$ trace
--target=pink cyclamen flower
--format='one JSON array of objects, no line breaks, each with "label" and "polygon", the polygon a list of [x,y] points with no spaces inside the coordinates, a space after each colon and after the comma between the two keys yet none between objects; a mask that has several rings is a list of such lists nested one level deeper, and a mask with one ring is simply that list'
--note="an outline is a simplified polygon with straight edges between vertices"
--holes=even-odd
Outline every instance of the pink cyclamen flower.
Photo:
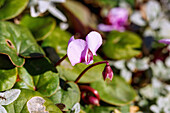
[{"label": "pink cyclamen flower", "polygon": [[162,39],[158,41],[160,42],[158,43],[170,44],[170,39]]},{"label": "pink cyclamen flower", "polygon": [[86,37],[86,41],[81,39],[74,39],[74,36],[71,37],[68,43],[67,54],[68,57],[70,61],[73,66],[78,63],[82,63],[89,64],[93,63],[93,55],[96,55],[96,52],[98,49],[102,44],[102,39],[101,35],[97,32],[95,31],[93,31],[89,33]]},{"label": "pink cyclamen flower", "polygon": [[125,27],[127,23],[128,19],[128,12],[125,8],[121,8],[117,7],[118,8],[112,8],[109,12],[107,16],[107,19],[109,24],[99,24],[98,27],[99,30],[107,32],[114,30],[121,31],[121,32],[125,30]]}]

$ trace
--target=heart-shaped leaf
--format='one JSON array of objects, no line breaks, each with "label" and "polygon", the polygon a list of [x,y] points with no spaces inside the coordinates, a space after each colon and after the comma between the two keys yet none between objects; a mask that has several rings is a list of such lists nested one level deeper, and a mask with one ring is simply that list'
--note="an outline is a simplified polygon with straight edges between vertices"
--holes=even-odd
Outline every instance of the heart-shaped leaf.
[{"label": "heart-shaped leaf", "polygon": [[35,84],[36,88],[37,92],[38,91],[45,96],[50,96],[54,94],[57,90],[59,86],[59,78],[58,74],[54,73],[50,71],[43,74],[44,75],[39,75],[39,80],[37,84]]},{"label": "heart-shaped leaf", "polygon": [[78,84],[72,83],[74,82],[69,82],[67,83],[63,81],[60,81],[60,86],[55,94],[50,97],[50,98],[55,104],[60,103],[65,104],[66,108],[63,110],[68,110],[72,108],[76,103],[80,101],[80,91],[77,85]]},{"label": "heart-shaped leaf", "polygon": [[102,80],[91,83],[91,86],[98,91],[99,95],[100,95],[101,99],[102,100],[107,103],[114,105],[124,105],[129,103],[135,99],[136,95],[135,90],[127,83],[126,82],[124,79],[118,76],[114,76],[112,80],[113,81],[108,82],[108,83]]},{"label": "heart-shaped leaf", "polygon": [[52,32],[54,29],[56,25],[55,19],[54,19],[50,17],[40,17],[34,18],[28,15],[24,15],[26,16],[23,16],[20,22],[20,24],[28,28],[32,33],[37,41],[42,40],[49,36]]},{"label": "heart-shaped leaf", "polygon": [[59,55],[65,55],[67,52],[67,46],[68,42],[71,37],[71,34],[68,32],[64,31],[57,27],[51,34],[52,35],[48,36],[44,41],[43,40],[42,47],[53,47]]},{"label": "heart-shaped leaf", "polygon": [[59,78],[58,74],[54,73],[50,71],[43,73],[45,74],[38,75],[34,77],[33,77],[29,74],[25,68],[22,67],[17,69],[19,70],[18,73],[18,79],[19,79],[17,83],[15,85],[16,88],[24,88],[38,91],[39,92],[43,95],[46,96],[50,96],[54,94],[57,90],[59,86]]},{"label": "heart-shaped leaf", "polygon": [[12,68],[14,69],[10,69],[6,70],[0,69],[0,91],[4,91],[12,88],[14,85],[16,81],[17,75],[17,68]]},{"label": "heart-shaped leaf", "polygon": [[0,3],[0,20],[4,20],[11,19],[17,16],[25,9],[27,5],[29,0],[22,0],[22,2],[19,0],[1,0]]},{"label": "heart-shaped leaf", "polygon": [[[39,109],[41,112],[41,108],[42,108],[43,105],[45,107],[45,111],[47,111],[49,113],[62,113],[61,110],[48,99],[44,97],[38,92],[26,89],[21,89],[21,92],[18,98],[12,103],[8,105],[4,106],[8,113],[29,113],[28,109],[29,107],[29,111],[30,110],[32,106],[26,105],[29,104],[28,101],[31,102],[33,105],[32,101],[33,102],[32,100],[30,101],[30,99],[36,98],[34,97],[40,97],[37,99],[41,98],[42,101],[43,99],[42,105],[42,106],[41,106],[39,106],[37,105],[38,103],[35,104],[37,107],[34,109]],[[39,112],[38,110],[37,112]]]},{"label": "heart-shaped leaf", "polygon": [[29,30],[24,27],[16,25],[12,23],[3,21],[0,21],[0,40],[1,44],[0,53],[7,54],[13,63],[15,65],[20,67],[21,66],[24,64],[24,59],[23,57],[29,58],[34,57],[43,57],[44,55],[44,53],[42,49],[36,42]]},{"label": "heart-shaped leaf", "polygon": [[141,52],[139,50],[135,50],[136,48],[140,48],[141,46],[141,42],[142,42],[140,38],[140,37],[135,34],[131,32],[123,32],[113,31],[107,36],[107,40],[106,42],[103,46],[103,51],[106,56],[113,59],[127,59],[135,56],[140,54]]},{"label": "heart-shaped leaf", "polygon": [[[57,69],[61,77],[65,78],[67,80],[72,81],[76,80],[76,79],[82,71],[88,67],[90,65],[88,65],[81,63],[77,64],[73,67],[68,60],[69,59],[65,60],[62,62],[61,63],[58,67],[57,65]],[[105,64],[101,64],[99,65],[98,65],[87,71],[80,80],[79,83],[90,83],[100,79],[102,79],[102,72],[104,69]],[[98,62],[103,60],[99,57],[99,56],[98,54],[98,56],[94,56],[94,62]]]},{"label": "heart-shaped leaf", "polygon": [[14,87],[17,88],[22,88],[34,90],[35,88],[35,87],[32,76],[28,73],[26,69],[22,67],[20,67],[19,66],[18,71],[17,81]]}]

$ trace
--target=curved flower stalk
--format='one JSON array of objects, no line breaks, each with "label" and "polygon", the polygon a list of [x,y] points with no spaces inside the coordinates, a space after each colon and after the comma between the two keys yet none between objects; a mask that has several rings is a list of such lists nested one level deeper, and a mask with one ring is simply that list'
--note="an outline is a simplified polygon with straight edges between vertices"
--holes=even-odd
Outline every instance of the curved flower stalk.
[{"label": "curved flower stalk", "polygon": [[125,27],[127,23],[128,19],[128,11],[124,8],[116,7],[118,8],[112,8],[109,12],[107,16],[108,24],[100,24],[98,25],[98,29],[102,31],[107,32],[114,30],[121,31],[121,32],[125,30]]},{"label": "curved flower stalk", "polygon": [[[57,9],[55,5],[53,4],[56,3],[62,3],[66,1],[64,0],[31,0],[29,5],[32,18],[33,17],[37,17],[41,14],[46,12],[48,10],[51,14],[64,22],[68,21],[67,20],[67,19],[63,13]],[[36,9],[37,4],[38,6]]]},{"label": "curved flower stalk", "polygon": [[97,55],[96,52],[98,49],[102,44],[102,39],[101,35],[97,32],[95,31],[93,31],[89,33],[86,37],[86,41],[81,39],[75,39],[74,36],[71,37],[68,43],[67,55],[70,61],[73,66],[78,63],[82,63],[89,64],[93,63],[93,55]]},{"label": "curved flower stalk", "polygon": [[83,75],[90,69],[95,66],[101,64],[106,64],[106,65],[102,73],[103,75],[103,79],[106,80],[107,79],[112,80],[113,76],[113,72],[108,62],[106,61],[100,61],[102,62],[97,62],[93,64],[92,64],[89,66],[83,71],[82,71],[75,81],[75,83],[79,83],[78,82]]}]

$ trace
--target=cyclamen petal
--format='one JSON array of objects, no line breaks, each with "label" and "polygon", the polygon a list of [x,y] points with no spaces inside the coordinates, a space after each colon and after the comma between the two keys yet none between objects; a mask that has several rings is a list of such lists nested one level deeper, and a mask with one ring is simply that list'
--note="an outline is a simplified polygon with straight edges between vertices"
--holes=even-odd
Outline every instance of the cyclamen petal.
[{"label": "cyclamen petal", "polygon": [[87,44],[84,40],[80,39],[76,39],[76,40],[71,41],[68,46],[67,53],[67,55],[70,61],[73,66],[78,63],[81,63],[82,59],[83,55],[82,57],[82,52],[87,48]]},{"label": "cyclamen petal", "polygon": [[68,44],[69,46],[69,43],[73,41],[74,40],[75,40],[74,36],[73,36],[69,39]]},{"label": "cyclamen petal", "polygon": [[97,32],[95,31],[90,32],[86,37],[86,40],[88,47],[91,51],[93,54],[94,55],[96,55],[96,52],[98,49],[102,44],[102,39],[101,35]]},{"label": "cyclamen petal", "polygon": [[121,32],[125,30],[125,26],[127,25],[128,19],[128,11],[124,8],[116,7],[118,8],[112,8],[109,12],[107,16],[107,23],[110,23],[107,25],[103,24],[99,24],[98,26],[99,30],[106,32],[113,31],[111,30],[116,30]]},{"label": "cyclamen petal", "polygon": [[81,39],[74,39],[74,36],[72,36],[68,42],[67,55],[70,61],[73,66],[78,63],[82,63],[89,64],[93,63],[93,55],[96,55],[96,52],[98,49],[102,44],[102,39],[101,35],[97,32],[95,31],[93,31],[89,33],[86,37],[86,41],[85,41]]},{"label": "cyclamen petal", "polygon": [[170,39],[162,39],[158,41],[160,42],[158,43],[170,44]]}]

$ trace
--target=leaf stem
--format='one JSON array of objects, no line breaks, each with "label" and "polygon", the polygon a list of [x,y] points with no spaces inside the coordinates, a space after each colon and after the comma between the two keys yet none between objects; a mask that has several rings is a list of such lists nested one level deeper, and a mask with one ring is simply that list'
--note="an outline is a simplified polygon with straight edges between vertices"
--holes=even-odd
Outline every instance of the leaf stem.
[{"label": "leaf stem", "polygon": [[80,74],[74,82],[77,83],[78,83],[78,82],[83,75],[91,68],[97,65],[101,64],[106,63],[106,65],[109,65],[108,61],[100,61],[102,62],[97,62],[93,64],[92,64],[85,69],[85,70],[80,73]]}]

